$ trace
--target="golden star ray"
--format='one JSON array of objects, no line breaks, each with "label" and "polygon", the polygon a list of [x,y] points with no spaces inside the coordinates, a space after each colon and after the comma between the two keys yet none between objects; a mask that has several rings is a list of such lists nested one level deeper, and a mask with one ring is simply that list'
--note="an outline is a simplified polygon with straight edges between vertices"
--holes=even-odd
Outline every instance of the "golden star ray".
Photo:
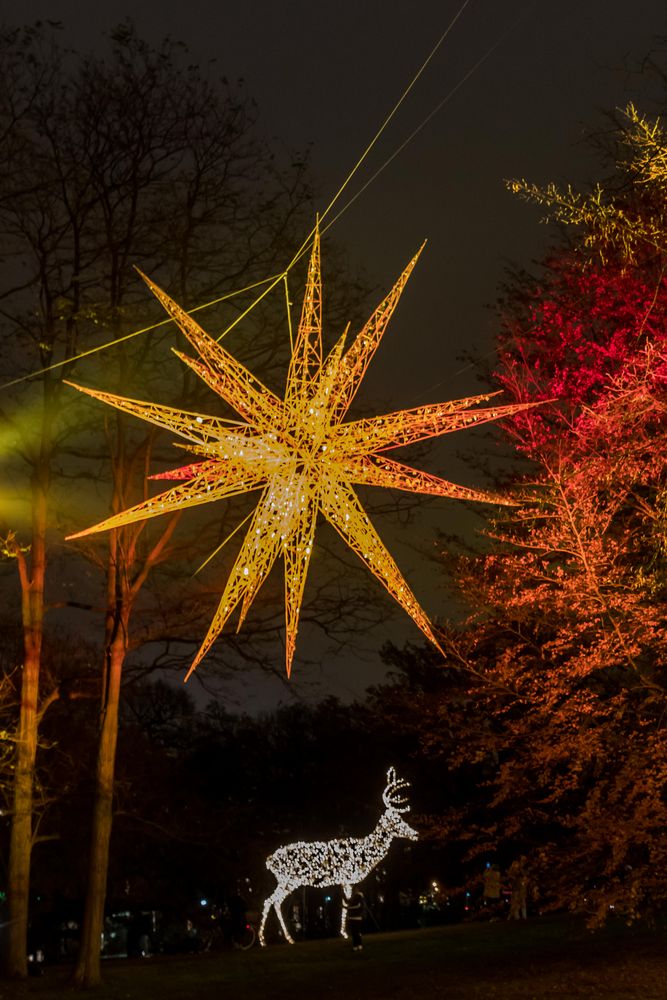
[{"label": "golden star ray", "polygon": [[352,458],[343,463],[347,478],[350,482],[406,491],[420,494],[453,498],[468,501],[482,502],[510,506],[514,506],[514,501],[505,496],[458,485],[390,459],[386,456],[365,455],[360,457]]},{"label": "golden star ray", "polygon": [[300,612],[308,569],[313,549],[318,507],[315,497],[310,497],[298,515],[298,522],[290,537],[286,540],[284,548],[285,611],[286,617],[286,670],[289,678],[295,650]]},{"label": "golden star ray", "polygon": [[328,488],[322,491],[321,509],[325,517],[352,550],[356,552],[362,560],[434,645],[440,649],[428,618],[421,608],[390,554],[384,545],[351,487],[347,483],[331,481],[327,484]]},{"label": "golden star ray", "polygon": [[512,415],[542,403],[513,404],[478,410],[458,409],[459,405],[466,406],[478,399],[474,397],[453,403],[432,404],[410,410],[402,410],[376,417],[362,419],[341,425],[332,436],[332,442],[342,454],[357,455],[371,453],[408,445],[437,436]]},{"label": "golden star ray", "polygon": [[228,498],[254,490],[264,485],[266,477],[256,472],[253,476],[236,468],[226,469],[226,476],[220,473],[219,462],[203,463],[207,467],[188,482],[168,490],[104,520],[93,527],[67,536],[71,540],[85,536],[91,533],[116,528],[163,514],[176,512],[181,509]]},{"label": "golden star ray", "polygon": [[341,419],[347,411],[359,387],[367,369],[380,343],[403,291],[425,245],[424,243],[408,264],[389,293],[376,309],[358,334],[348,350],[340,367],[340,375],[333,405],[333,423]]},{"label": "golden star ray", "polygon": [[[303,502],[303,477],[296,476],[293,463],[291,476],[276,475],[266,488],[253,515],[249,528],[229,576],[218,607],[205,638],[186,675],[186,681],[209,650],[240,602],[242,606],[237,632],[241,626],[249,607],[279,555],[298,528]],[[287,666],[288,676],[291,668],[290,661]]]},{"label": "golden star ray", "polygon": [[[64,380],[65,384],[122,411],[139,417],[163,429],[169,429],[189,442],[207,446],[220,440],[222,436],[230,433],[229,422],[219,418],[200,414],[158,404],[130,399],[110,393],[81,386],[73,382]],[[234,433],[251,430],[247,427],[239,428],[235,427]]]},{"label": "golden star ray", "polygon": [[308,270],[307,279],[300,321],[288,372],[285,399],[285,409],[287,413],[295,406],[303,406],[313,394],[311,390],[314,382],[319,379],[322,361],[322,297],[319,229],[316,228]]},{"label": "golden star ray", "polygon": [[200,327],[198,323],[142,272],[138,272],[189,341],[196,349],[207,367],[218,376],[213,387],[218,394],[254,426],[272,426],[279,420],[283,410],[283,403],[238,361]]},{"label": "golden star ray", "polygon": [[322,341],[322,291],[319,235],[316,231],[308,268],[305,294],[282,401],[207,333],[153,281],[141,275],[198,354],[197,360],[177,352],[179,358],[238,413],[241,420],[226,420],[78,386],[80,390],[108,404],[175,433],[187,443],[177,445],[203,458],[151,478],[181,480],[179,485],[69,537],[74,538],[261,488],[260,496],[206,636],[188,672],[189,677],[213,645],[239,604],[239,629],[260,588],[280,555],[283,559],[285,580],[286,670],[290,673],[318,515],[323,515],[434,645],[439,646],[434,629],[369,519],[353,489],[354,483],[473,501],[511,503],[511,499],[457,485],[388,458],[390,449],[514,414],[535,404],[481,407],[497,394],[485,394],[342,423],[422,250],[413,257],[392,288],[347,347],[347,329],[325,358]]}]

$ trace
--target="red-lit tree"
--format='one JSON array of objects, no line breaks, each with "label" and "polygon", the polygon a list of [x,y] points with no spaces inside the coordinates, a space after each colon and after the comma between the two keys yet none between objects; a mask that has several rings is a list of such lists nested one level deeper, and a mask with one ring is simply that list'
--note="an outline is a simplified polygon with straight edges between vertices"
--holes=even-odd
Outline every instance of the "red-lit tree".
[{"label": "red-lit tree", "polygon": [[667,227],[663,213],[667,160],[667,138],[629,108],[627,125],[618,137],[628,156],[618,167],[617,184],[583,195],[515,186],[552,207],[560,221],[576,224],[578,233],[545,263],[538,278],[515,277],[504,297],[496,379],[515,400],[543,399],[544,406],[506,422],[505,433],[530,465],[512,484],[520,506],[490,526],[491,551],[456,562],[461,586],[474,612],[465,629],[450,636],[458,680],[441,694],[424,742],[429,753],[443,753],[453,769],[476,776],[477,788],[468,805],[434,821],[434,832],[464,838],[473,855],[495,849],[503,861],[526,853],[534,878],[551,904],[587,910],[599,920],[613,907],[632,919],[665,902],[667,752],[663,721],[667,704],[667,564],[664,557],[667,504],[667,283],[662,275],[667,258]]}]

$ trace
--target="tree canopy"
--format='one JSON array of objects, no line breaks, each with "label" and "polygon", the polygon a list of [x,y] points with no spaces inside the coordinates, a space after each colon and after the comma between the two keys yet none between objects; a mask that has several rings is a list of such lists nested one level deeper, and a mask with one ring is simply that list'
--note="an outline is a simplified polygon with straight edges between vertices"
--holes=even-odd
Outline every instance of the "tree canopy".
[{"label": "tree canopy", "polygon": [[[517,500],[516,508],[488,523],[486,552],[447,558],[471,610],[467,624],[444,631],[450,657],[434,692],[419,697],[424,716],[422,753],[438,757],[470,792],[431,818],[433,837],[457,841],[469,861],[490,853],[505,865],[524,855],[545,906],[567,906],[600,922],[612,911],[632,920],[652,914],[666,903],[667,748],[664,725],[667,702],[667,643],[665,518],[667,491],[667,229],[663,211],[667,176],[667,135],[630,106],[617,126],[610,149],[623,150],[608,181],[582,193],[515,182],[510,187],[546,207],[562,225],[561,238],[536,274],[516,273],[509,279],[500,305],[496,380],[515,401],[542,400],[544,405],[506,420],[502,434],[526,460],[505,482]],[[413,654],[397,658],[405,674],[406,696],[423,672]]]}]

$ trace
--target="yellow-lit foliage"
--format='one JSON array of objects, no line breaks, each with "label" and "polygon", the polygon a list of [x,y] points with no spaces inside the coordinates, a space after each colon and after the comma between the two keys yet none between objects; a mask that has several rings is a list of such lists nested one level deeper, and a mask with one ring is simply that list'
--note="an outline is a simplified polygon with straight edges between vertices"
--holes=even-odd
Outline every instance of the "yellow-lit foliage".
[{"label": "yellow-lit foliage", "polygon": [[147,277],[146,282],[199,355],[198,359],[177,355],[215,392],[236,410],[243,420],[237,423],[77,386],[82,392],[175,433],[187,443],[182,445],[201,459],[153,478],[183,481],[178,485],[69,538],[73,538],[261,488],[262,492],[207,634],[188,672],[189,677],[240,604],[239,627],[278,556],[283,556],[286,612],[286,669],[290,673],[305,582],[313,546],[317,516],[322,514],[426,635],[437,646],[431,625],[362,507],[351,484],[361,483],[418,493],[498,503],[511,502],[504,498],[456,485],[387,457],[387,450],[519,412],[526,404],[469,409],[496,394],[488,394],[347,422],[343,421],[419,256],[415,256],[346,350],[346,330],[325,358],[322,346],[322,294],[319,235],[316,231],[309,267],[303,306],[282,401],[268,389]]},{"label": "yellow-lit foliage", "polygon": [[614,192],[597,183],[589,192],[579,193],[569,185],[563,191],[552,183],[541,187],[524,179],[507,181],[510,191],[549,209],[545,220],[581,227],[584,246],[595,249],[604,263],[610,248],[619,249],[627,261],[633,263],[643,245],[664,253],[667,221],[665,194],[667,190],[667,135],[658,120],[652,122],[640,115],[632,103],[624,109],[625,123],[618,136],[627,153],[617,164],[619,170],[652,199],[652,209],[639,211],[631,204],[618,197]]}]

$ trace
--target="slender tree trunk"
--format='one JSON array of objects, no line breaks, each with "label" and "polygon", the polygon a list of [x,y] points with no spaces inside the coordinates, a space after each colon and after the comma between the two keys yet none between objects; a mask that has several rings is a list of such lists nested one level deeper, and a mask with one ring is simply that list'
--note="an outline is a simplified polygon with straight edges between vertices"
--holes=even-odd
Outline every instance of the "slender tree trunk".
[{"label": "slender tree trunk", "polygon": [[[109,854],[112,826],[116,752],[122,672],[129,645],[129,624],[134,601],[152,566],[159,559],[175,528],[178,518],[177,514],[169,523],[139,569],[135,566],[136,544],[142,528],[118,529],[110,531],[107,588],[107,606],[104,685],[102,697],[102,708],[86,897],[79,953],[73,975],[73,984],[83,988],[95,987],[101,983],[100,956],[106,894]],[[125,494],[132,476],[133,462],[126,458],[124,443],[121,435],[114,460],[114,493],[111,507],[116,513],[126,505]],[[132,584],[130,580],[132,566],[135,570]]]},{"label": "slender tree trunk", "polygon": [[123,613],[118,629],[108,650],[96,773],[96,782],[86,896],[79,952],[73,976],[74,985],[87,988],[101,984],[100,957],[105,905],[108,862],[112,823],[115,762],[118,727],[118,715],[122,669],[127,649],[127,615]]},{"label": "slender tree trunk", "polygon": [[[18,979],[27,975],[27,937],[32,831],[33,791],[37,738],[38,687],[39,682],[41,633],[36,623],[34,627],[27,626],[21,689],[21,702],[15,763],[13,810],[11,828],[8,879],[9,925],[7,959],[7,974]],[[40,593],[31,592],[24,596],[24,605],[30,606],[30,614],[39,614]]]},{"label": "slender tree trunk", "polygon": [[33,794],[39,718],[39,684],[43,627],[46,552],[45,547],[48,479],[48,466],[43,461],[34,472],[32,484],[33,504],[33,525],[30,567],[17,542],[15,548],[22,593],[22,609],[24,657],[21,681],[21,698],[16,750],[8,872],[9,922],[6,959],[6,973],[13,978],[27,977],[27,941],[31,853],[33,838]]}]

